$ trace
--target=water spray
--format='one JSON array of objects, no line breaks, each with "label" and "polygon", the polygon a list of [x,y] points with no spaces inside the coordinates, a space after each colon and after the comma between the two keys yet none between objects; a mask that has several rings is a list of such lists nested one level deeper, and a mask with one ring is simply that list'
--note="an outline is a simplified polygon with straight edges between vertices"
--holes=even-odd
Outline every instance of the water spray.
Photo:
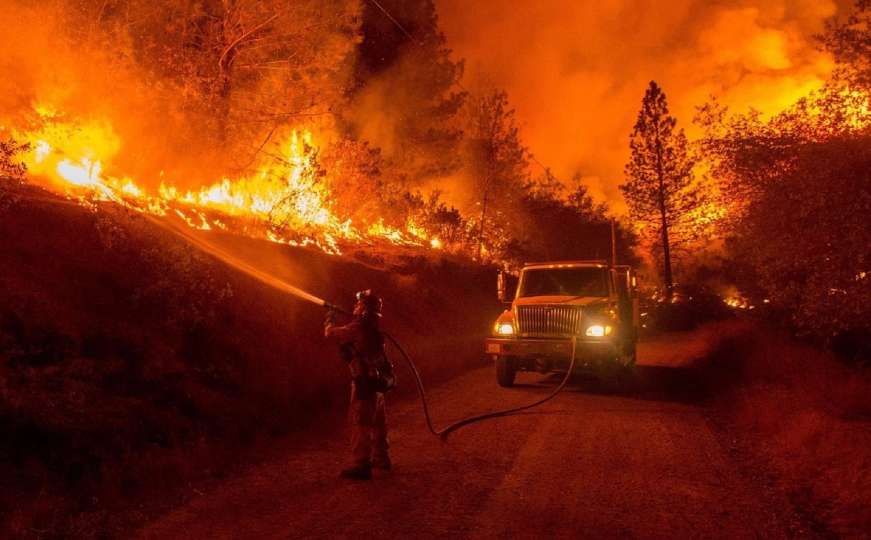
[{"label": "water spray", "polygon": [[[179,236],[198,249],[213,256],[240,271],[271,287],[318,306],[346,314],[350,312],[251,265],[217,246],[196,235],[188,228],[175,227],[166,221],[147,214],[144,216],[154,224]],[[381,333],[399,352],[406,362],[414,377],[428,430],[434,435],[444,440],[452,432],[464,426],[481,421],[510,415],[539,406],[552,399],[564,389],[572,374],[576,359],[576,339],[572,338],[572,349],[571,360],[563,380],[552,392],[545,397],[525,405],[471,416],[459,420],[441,429],[436,429],[431,418],[425,388],[420,374],[413,360],[396,339],[386,332]]]},{"label": "water spray", "polygon": [[303,300],[325,308],[347,313],[347,311],[287,282],[259,269],[231,254],[217,246],[197,236],[188,227],[176,227],[165,221],[144,213],[144,217],[154,224],[183,238],[190,244],[203,252],[207,253],[224,262],[230,266],[258,280],[265,284]]}]

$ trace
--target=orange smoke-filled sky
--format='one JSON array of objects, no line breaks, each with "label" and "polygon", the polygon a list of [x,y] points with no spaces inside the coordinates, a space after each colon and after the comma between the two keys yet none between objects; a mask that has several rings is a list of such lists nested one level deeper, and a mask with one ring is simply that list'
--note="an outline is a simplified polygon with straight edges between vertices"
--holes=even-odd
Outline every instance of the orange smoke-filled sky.
[{"label": "orange smoke-filled sky", "polygon": [[691,136],[694,110],[712,95],[734,110],[745,110],[751,106],[765,113],[777,111],[820,85],[832,69],[832,61],[819,47],[813,36],[823,31],[825,19],[849,11],[848,0],[773,0],[769,1],[651,0],[437,0],[439,20],[456,57],[466,59],[465,85],[471,89],[494,85],[508,90],[526,143],[539,161],[551,167],[557,176],[566,180],[579,171],[593,194],[622,210],[624,206],[618,187],[628,155],[628,139],[647,84],[654,79],[665,89],[674,115]]}]

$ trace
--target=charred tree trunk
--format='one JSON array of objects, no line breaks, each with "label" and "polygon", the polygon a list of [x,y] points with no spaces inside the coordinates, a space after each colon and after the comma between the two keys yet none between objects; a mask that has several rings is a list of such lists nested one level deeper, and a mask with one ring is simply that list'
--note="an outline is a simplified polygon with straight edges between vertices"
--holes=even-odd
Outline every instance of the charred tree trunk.
[{"label": "charred tree trunk", "polygon": [[238,41],[235,35],[237,31],[235,17],[236,4],[235,0],[223,0],[222,5],[223,11],[221,25],[221,33],[223,45],[221,54],[218,60],[218,72],[215,109],[217,125],[218,139],[221,146],[225,146],[228,138],[229,122],[231,107],[232,83],[232,73],[233,65],[237,52],[236,48]]},{"label": "charred tree trunk", "polygon": [[[661,232],[663,247],[664,280],[666,292],[666,298],[671,299],[673,292],[673,282],[672,269],[670,257],[670,250],[668,224],[664,201],[664,194],[660,192]],[[662,185],[660,181],[660,190]]]},{"label": "charred tree trunk", "polygon": [[477,260],[482,262],[483,247],[485,227],[486,212],[489,199],[489,178],[485,183],[485,189],[482,200],[482,206],[480,218],[479,233],[477,255]]},{"label": "charred tree trunk", "polygon": [[[485,178],[484,176],[481,214],[480,218],[477,257],[477,261],[482,261],[486,214],[488,207],[490,196],[490,190],[494,175],[495,168],[494,164],[495,158],[495,151],[491,144],[488,144],[485,151],[486,159]],[[495,129],[491,127],[489,133],[491,134],[489,138],[492,142]]]},{"label": "charred tree trunk", "polygon": [[656,148],[656,166],[658,185],[658,199],[661,223],[661,237],[663,248],[664,281],[666,298],[671,300],[673,292],[673,280],[670,253],[669,237],[667,213],[665,201],[664,173],[662,159],[662,144],[657,133]]}]

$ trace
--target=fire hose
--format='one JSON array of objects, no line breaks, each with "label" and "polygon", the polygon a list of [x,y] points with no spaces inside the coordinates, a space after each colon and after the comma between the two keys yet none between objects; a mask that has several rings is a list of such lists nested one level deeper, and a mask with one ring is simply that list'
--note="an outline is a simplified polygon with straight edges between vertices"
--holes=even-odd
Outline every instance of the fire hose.
[{"label": "fire hose", "polygon": [[567,372],[558,386],[549,394],[543,398],[525,405],[471,416],[458,420],[439,430],[435,429],[430,414],[425,389],[420,375],[413,361],[397,341],[389,334],[383,333],[390,343],[394,345],[406,361],[410,370],[413,374],[416,382],[427,426],[430,432],[434,435],[444,439],[452,432],[464,426],[484,420],[507,416],[539,406],[552,399],[564,389],[572,374],[576,358],[576,339],[572,337],[572,349],[571,360]]},{"label": "fire hose", "polygon": [[[428,400],[422,378],[416,365],[410,356],[396,339],[388,333],[382,331],[381,333],[400,353],[414,377],[427,427],[430,433],[444,440],[452,432],[464,426],[484,420],[512,415],[541,405],[551,400],[564,389],[572,374],[576,359],[576,338],[572,338],[572,350],[570,363],[565,375],[560,383],[550,394],[536,401],[520,406],[469,416],[456,421],[441,429],[436,429],[431,417]],[[336,311],[349,315],[348,311],[323,301],[322,306],[330,310]]]},{"label": "fire hose", "polygon": [[[330,303],[323,299],[253,266],[215,245],[196,235],[187,228],[178,228],[165,221],[146,214],[147,219],[159,227],[166,229],[183,238],[194,247],[219,259],[236,269],[264,283],[290,295],[325,308],[350,315],[348,311]],[[443,439],[452,432],[462,427],[479,421],[512,415],[541,405],[551,400],[563,390],[571,377],[576,359],[576,339],[572,337],[572,351],[570,363],[566,373],[559,385],[548,395],[529,404],[470,416],[456,421],[441,429],[436,429],[431,418],[428,401],[422,378],[414,362],[397,340],[387,333],[381,332],[384,336],[399,352],[406,362],[415,380],[428,430],[434,435]]]}]

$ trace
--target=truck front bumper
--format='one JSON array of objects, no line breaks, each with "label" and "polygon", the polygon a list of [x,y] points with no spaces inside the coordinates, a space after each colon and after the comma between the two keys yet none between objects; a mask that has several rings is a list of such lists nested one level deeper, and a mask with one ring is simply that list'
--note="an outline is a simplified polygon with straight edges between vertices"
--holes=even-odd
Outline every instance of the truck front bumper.
[{"label": "truck front bumper", "polygon": [[[485,340],[485,354],[494,359],[498,357],[509,357],[514,359],[517,368],[527,370],[536,370],[543,371],[549,369],[567,368],[571,359],[572,347],[572,339],[516,338],[504,338],[490,337]],[[609,339],[601,339],[595,340],[578,338],[576,344],[576,367],[591,367],[615,359],[618,351],[613,341]]]}]

